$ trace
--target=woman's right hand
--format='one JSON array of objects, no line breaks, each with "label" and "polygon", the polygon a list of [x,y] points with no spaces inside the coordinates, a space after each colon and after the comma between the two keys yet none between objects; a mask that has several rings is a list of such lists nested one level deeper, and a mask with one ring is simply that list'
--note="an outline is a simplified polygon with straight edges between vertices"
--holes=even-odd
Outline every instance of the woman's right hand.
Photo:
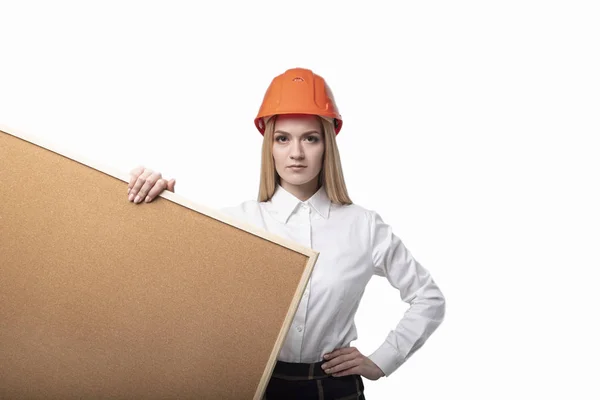
[{"label": "woman's right hand", "polygon": [[130,181],[128,187],[128,199],[136,204],[143,202],[149,203],[165,189],[174,193],[175,179],[167,180],[168,179],[163,179],[161,173],[153,171],[142,166],[138,166],[130,172]]}]

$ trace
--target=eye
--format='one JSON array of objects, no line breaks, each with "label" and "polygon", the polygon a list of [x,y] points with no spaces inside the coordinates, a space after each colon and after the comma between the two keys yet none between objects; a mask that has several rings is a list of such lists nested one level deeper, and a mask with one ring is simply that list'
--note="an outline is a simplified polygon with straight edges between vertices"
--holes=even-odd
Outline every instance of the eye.
[{"label": "eye", "polygon": [[310,136],[308,136],[307,139],[309,142],[310,143],[315,143],[319,141],[319,137],[314,135]]},{"label": "eye", "polygon": [[280,136],[275,137],[275,141],[277,142],[281,142],[287,140],[287,137],[283,135],[278,135]]}]

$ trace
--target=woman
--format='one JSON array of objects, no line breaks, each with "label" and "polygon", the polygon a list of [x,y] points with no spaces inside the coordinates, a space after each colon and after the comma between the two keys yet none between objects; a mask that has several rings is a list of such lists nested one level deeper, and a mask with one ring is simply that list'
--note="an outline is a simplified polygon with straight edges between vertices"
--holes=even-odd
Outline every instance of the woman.
[{"label": "woman", "polygon": [[[273,78],[254,123],[263,136],[262,161],[258,201],[248,201],[224,211],[237,218],[316,250],[320,255],[278,357],[277,363],[266,391],[266,399],[364,399],[362,376],[373,381],[391,374],[422,346],[443,320],[445,311],[445,299],[429,273],[419,264],[378,214],[352,203],[346,189],[336,139],[343,125],[332,94],[324,79],[307,69],[295,68]],[[366,285],[374,274],[386,277],[410,306],[396,327],[375,352],[367,357],[349,344],[357,338],[354,317]],[[128,190],[129,200],[138,203],[151,201],[164,189],[174,191],[175,180],[166,181],[159,173],[140,167],[132,171]]]}]

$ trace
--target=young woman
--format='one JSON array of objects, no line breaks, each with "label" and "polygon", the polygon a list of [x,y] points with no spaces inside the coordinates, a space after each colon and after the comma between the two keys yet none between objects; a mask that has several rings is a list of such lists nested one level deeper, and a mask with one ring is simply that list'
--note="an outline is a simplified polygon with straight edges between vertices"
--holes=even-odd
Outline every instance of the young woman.
[{"label": "young woman", "polygon": [[[343,125],[332,94],[323,78],[306,69],[295,68],[273,78],[254,123],[263,137],[261,174],[258,199],[222,210],[233,216],[321,252],[279,355],[275,369],[266,391],[266,399],[364,399],[362,376],[373,381],[391,374],[422,346],[443,320],[445,312],[445,299],[429,272],[417,262],[399,239],[377,213],[352,203],[346,189],[336,139]],[[367,357],[349,343],[357,338],[354,317],[367,284],[373,275],[384,276],[410,306],[394,331],[390,332],[378,349]],[[129,200],[137,204],[151,201],[165,189],[174,191],[175,180],[166,181],[161,174],[139,166],[132,171],[128,191]]]}]

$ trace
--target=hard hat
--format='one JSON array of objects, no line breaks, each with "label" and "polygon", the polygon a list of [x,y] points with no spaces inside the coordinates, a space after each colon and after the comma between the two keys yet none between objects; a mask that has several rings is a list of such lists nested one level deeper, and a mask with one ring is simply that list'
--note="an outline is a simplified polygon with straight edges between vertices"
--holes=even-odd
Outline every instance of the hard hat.
[{"label": "hard hat", "polygon": [[310,114],[333,118],[336,136],[342,128],[342,120],[337,108],[332,92],[323,78],[308,69],[295,68],[288,70],[274,78],[267,90],[255,121],[255,125],[260,133],[264,135],[265,125],[263,118],[281,114]]}]

